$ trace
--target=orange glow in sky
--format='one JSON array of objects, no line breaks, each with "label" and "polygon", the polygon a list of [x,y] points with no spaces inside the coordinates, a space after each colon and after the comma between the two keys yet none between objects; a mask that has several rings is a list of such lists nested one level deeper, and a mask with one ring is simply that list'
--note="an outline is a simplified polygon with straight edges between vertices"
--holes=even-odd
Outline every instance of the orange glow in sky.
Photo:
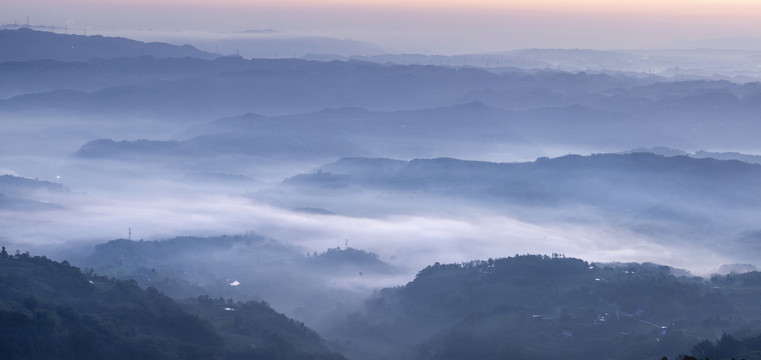
[{"label": "orange glow in sky", "polygon": [[701,13],[707,15],[719,13],[740,15],[748,11],[761,11],[761,1],[755,0],[593,0],[361,0],[280,0],[276,2],[256,0],[142,0],[125,1],[121,0],[80,0],[73,2],[88,3],[134,4],[153,5],[185,5],[219,7],[231,6],[244,8],[294,6],[319,7],[339,6],[357,8],[369,7],[401,9],[405,8],[428,9],[472,9],[541,11],[558,12],[596,12],[617,13],[630,12],[645,14],[682,14]]},{"label": "orange glow in sky", "polygon": [[[479,9],[566,12],[631,12],[653,14],[677,14],[702,13],[708,15],[719,13],[734,13],[739,15],[747,11],[761,11],[761,1],[755,0],[360,0],[280,0],[276,1],[264,0],[133,0],[71,0],[59,2],[67,4],[165,6],[240,7],[244,8],[298,6],[314,7],[337,6],[357,8],[369,7],[386,8],[398,8],[449,9],[453,8],[477,10]],[[17,2],[37,3],[54,2],[42,0],[8,0],[9,3]]]}]

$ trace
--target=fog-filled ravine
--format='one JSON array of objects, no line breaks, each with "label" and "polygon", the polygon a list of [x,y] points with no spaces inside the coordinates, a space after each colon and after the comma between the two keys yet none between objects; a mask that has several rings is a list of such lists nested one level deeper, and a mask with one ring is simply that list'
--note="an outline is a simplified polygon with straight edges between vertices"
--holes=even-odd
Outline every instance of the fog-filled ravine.
[{"label": "fog-filled ravine", "polygon": [[[408,54],[343,54],[268,59],[228,56],[183,46],[118,38],[0,29],[0,262],[0,323],[11,335],[0,347],[16,358],[42,358],[58,352],[60,358],[113,357],[236,359],[250,357],[339,359],[574,358],[659,359],[663,357],[758,358],[761,324],[758,261],[761,251],[761,83],[738,57],[720,73],[718,52],[703,51],[681,75],[635,67],[621,53],[525,50],[501,54],[501,62],[484,64],[454,56],[411,61]],[[684,59],[684,52],[660,51],[658,64]],[[578,70],[585,61],[609,64],[604,71]],[[118,350],[133,347],[149,349],[142,353]],[[342,46],[371,46],[346,42]]]}]

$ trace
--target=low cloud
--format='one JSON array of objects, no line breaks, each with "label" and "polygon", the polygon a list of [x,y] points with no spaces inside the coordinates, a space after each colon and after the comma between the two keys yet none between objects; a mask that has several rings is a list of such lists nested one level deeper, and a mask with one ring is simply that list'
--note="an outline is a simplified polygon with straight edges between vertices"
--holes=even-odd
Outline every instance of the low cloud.
[{"label": "low cloud", "polygon": [[610,225],[564,222],[533,223],[494,213],[478,211],[430,215],[388,215],[372,218],[335,215],[320,215],[289,211],[233,195],[204,194],[185,192],[152,192],[150,196],[124,194],[108,196],[71,195],[65,209],[30,213],[5,211],[0,218],[0,225],[4,230],[2,241],[11,249],[29,250],[41,254],[49,253],[51,249],[63,250],[86,247],[117,238],[127,238],[129,229],[133,239],[155,240],[180,236],[206,236],[252,232],[314,252],[345,245],[378,253],[383,260],[408,270],[408,277],[424,267],[435,262],[447,263],[512,256],[516,254],[546,254],[557,253],[590,261],[648,261],[687,269],[697,274],[707,273],[732,260],[719,257],[707,250],[674,244]]}]

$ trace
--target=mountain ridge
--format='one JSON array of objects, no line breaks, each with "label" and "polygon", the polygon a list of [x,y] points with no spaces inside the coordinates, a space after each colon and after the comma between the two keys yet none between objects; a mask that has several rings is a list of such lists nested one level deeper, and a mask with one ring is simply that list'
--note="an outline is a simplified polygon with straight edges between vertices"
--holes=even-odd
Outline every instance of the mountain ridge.
[{"label": "mountain ridge", "polygon": [[90,35],[61,34],[44,31],[38,31],[25,28],[16,30],[0,29],[0,62],[50,59],[66,61],[86,61],[95,58],[112,58],[130,56],[152,55],[156,57],[193,57],[211,59],[219,57],[199,50],[189,45],[180,46],[163,43],[146,43],[119,37],[106,37],[99,35]]}]

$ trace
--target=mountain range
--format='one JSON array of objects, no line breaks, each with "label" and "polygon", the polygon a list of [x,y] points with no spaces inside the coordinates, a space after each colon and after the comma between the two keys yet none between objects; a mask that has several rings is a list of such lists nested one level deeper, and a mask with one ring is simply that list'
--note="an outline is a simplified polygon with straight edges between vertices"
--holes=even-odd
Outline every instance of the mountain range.
[{"label": "mountain range", "polygon": [[176,58],[189,57],[208,59],[212,59],[219,56],[201,51],[189,45],[179,46],[162,43],[146,43],[125,38],[105,37],[98,35],[89,36],[70,34],[62,34],[44,31],[37,31],[27,28],[21,28],[16,30],[0,29],[0,62],[19,62],[33,60],[85,61],[97,58],[104,59],[121,57],[142,56],[150,56],[158,58],[165,58],[172,57]]},{"label": "mountain range", "polygon": [[[14,359],[80,358],[327,359],[582,359],[718,358],[758,358],[761,317],[758,308],[759,205],[761,84],[754,79],[753,51],[611,51],[538,49],[450,57],[413,55],[311,55],[300,58],[224,56],[194,48],[113,37],[59,34],[22,29],[0,31],[0,240],[6,246],[39,251],[61,262],[23,252],[0,252],[0,349]],[[283,35],[257,31],[239,35],[248,40]],[[712,73],[721,58],[727,70]],[[355,49],[368,44],[337,42]]]}]

